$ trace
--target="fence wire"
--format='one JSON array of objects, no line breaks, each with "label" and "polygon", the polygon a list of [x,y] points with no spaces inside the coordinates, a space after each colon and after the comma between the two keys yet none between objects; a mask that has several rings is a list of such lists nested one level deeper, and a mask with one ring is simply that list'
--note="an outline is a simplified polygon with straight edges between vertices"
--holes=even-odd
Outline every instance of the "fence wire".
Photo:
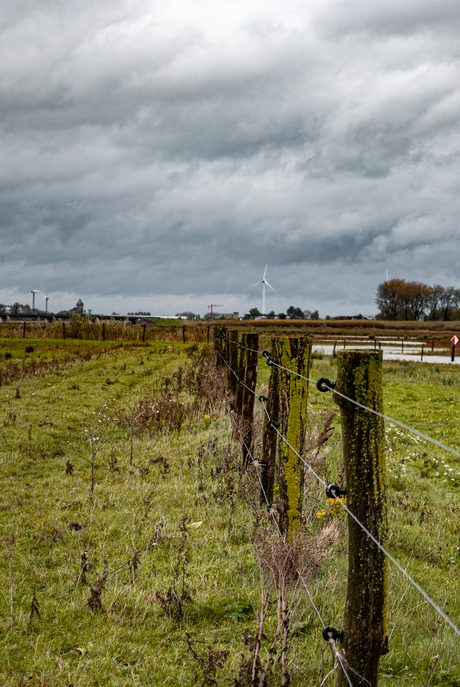
[{"label": "fence wire", "polygon": [[[343,508],[365,533],[418,591],[454,631],[460,637],[460,630],[444,611],[434,601],[427,593],[369,531],[350,510],[345,503],[341,502]],[[327,486],[324,481],[307,462],[291,445],[276,427],[273,427],[279,437],[297,456],[308,469],[325,488]],[[340,395],[344,398],[367,410],[387,419],[384,415],[377,412],[341,394]],[[231,372],[234,374],[238,382],[244,384],[219,351],[217,353]],[[311,379],[277,364],[271,363],[278,367],[309,381],[316,383]],[[270,419],[264,400],[260,397],[268,422]],[[256,392],[246,387],[252,393],[257,396]],[[332,391],[336,391],[332,387],[328,387]],[[233,343],[231,339],[225,339]]]},{"label": "fence wire", "polygon": [[[260,486],[269,512],[281,540],[285,543],[285,539],[282,534],[274,513],[271,509],[271,505],[266,494],[260,474],[258,462],[253,456],[243,437],[241,437],[241,441],[255,468]],[[295,568],[298,575],[307,594],[309,600],[322,626],[324,631],[327,627],[316,605],[305,581],[299,569]],[[341,667],[350,687],[353,687],[352,683],[344,665],[343,660],[337,648],[334,640],[332,638],[327,642],[330,644],[333,655],[338,661]],[[229,414],[233,422],[236,431],[239,435],[238,429],[228,398],[228,394],[226,394],[226,400]],[[236,374],[228,364],[225,359],[221,356],[222,359],[231,371]],[[252,393],[256,392],[246,387]]]},{"label": "fence wire", "polygon": [[[336,390],[335,388],[323,383],[330,391],[355,405],[418,436],[424,440],[460,458],[460,452],[450,447],[422,432],[385,414],[368,407],[349,397]],[[295,371],[281,365],[271,357],[270,364],[276,367],[316,385],[317,380],[307,377]],[[215,336],[221,338],[230,343],[238,345],[239,348],[263,355],[262,351],[256,351],[230,339],[219,332],[215,332]]]}]

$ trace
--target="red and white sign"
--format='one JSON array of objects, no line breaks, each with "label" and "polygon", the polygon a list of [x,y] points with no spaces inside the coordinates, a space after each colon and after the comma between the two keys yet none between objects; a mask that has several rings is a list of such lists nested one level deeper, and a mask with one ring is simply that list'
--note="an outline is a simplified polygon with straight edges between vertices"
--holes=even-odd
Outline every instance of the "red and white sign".
[{"label": "red and white sign", "polygon": [[451,340],[451,341],[454,346],[458,344],[459,339],[454,335]]}]

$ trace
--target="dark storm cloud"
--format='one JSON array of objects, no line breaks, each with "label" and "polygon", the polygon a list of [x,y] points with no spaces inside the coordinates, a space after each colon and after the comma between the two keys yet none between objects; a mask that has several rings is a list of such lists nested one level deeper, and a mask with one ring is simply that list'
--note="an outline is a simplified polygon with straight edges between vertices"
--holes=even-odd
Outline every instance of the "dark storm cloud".
[{"label": "dark storm cloud", "polygon": [[192,294],[203,309],[209,294],[230,294],[246,303],[248,288],[268,261],[280,309],[313,296],[318,308],[349,303],[372,312],[375,289],[388,267],[392,276],[442,283],[456,278],[451,255],[458,249],[460,69],[455,31],[460,25],[460,11],[456,2],[423,0],[404,3],[349,0],[313,3],[309,9],[296,2],[205,3],[181,2],[173,7],[161,2],[29,3],[11,3],[0,25],[0,111],[1,293],[29,291],[31,281],[49,291],[140,298],[147,293],[171,295],[175,304]]}]

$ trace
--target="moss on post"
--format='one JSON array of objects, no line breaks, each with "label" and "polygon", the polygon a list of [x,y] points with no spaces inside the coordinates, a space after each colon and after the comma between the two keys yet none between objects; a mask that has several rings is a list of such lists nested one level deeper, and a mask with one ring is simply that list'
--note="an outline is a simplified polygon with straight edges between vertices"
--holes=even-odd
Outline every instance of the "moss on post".
[{"label": "moss on post", "polygon": [[[264,490],[270,504],[272,504],[274,499],[274,484],[276,468],[276,459],[278,434],[275,429],[267,427],[268,418],[265,413],[263,431],[263,437],[262,460],[263,468],[261,477],[263,488],[261,492],[261,503],[265,502]],[[280,371],[277,366],[271,366],[270,371],[268,398],[266,402],[266,406],[269,418],[275,422],[279,422],[280,398],[279,377]],[[272,357],[277,358],[278,354],[276,340],[273,336],[271,340]]]},{"label": "moss on post", "polygon": [[238,361],[238,348],[236,344],[238,341],[238,331],[234,329],[232,330],[227,330],[227,337],[231,340],[227,342],[226,353],[226,358],[231,369],[228,370],[228,378],[229,400],[231,410],[235,410],[236,403],[237,383],[237,379],[234,373],[237,373]]},{"label": "moss on post", "polygon": [[[244,381],[247,351],[243,348],[238,350],[237,373],[239,379]],[[238,422],[240,422],[243,408],[243,395],[244,387],[240,384],[237,383],[236,400],[236,404],[235,411],[237,416]],[[242,346],[247,347],[248,338],[248,333],[242,332],[241,341]]]},{"label": "moss on post", "polygon": [[253,453],[254,433],[254,407],[255,391],[257,378],[259,335],[254,333],[247,334],[246,343],[245,345],[252,350],[245,351],[246,355],[246,361],[244,377],[242,416],[243,459],[243,466],[247,466],[251,460],[249,452]]},{"label": "moss on post", "polygon": [[225,333],[223,327],[214,326],[213,330],[214,340],[214,346],[216,353],[216,368],[224,367],[225,363],[223,361],[221,356],[224,355],[224,347],[225,343],[221,336]]},{"label": "moss on post", "polygon": [[[347,661],[353,671],[353,687],[376,687],[378,683],[378,668],[380,656],[388,651],[387,618],[388,563],[385,556],[352,518],[348,515],[349,543],[349,563],[347,596],[344,617],[344,647]],[[385,486],[384,425],[383,419],[338,396],[334,397],[341,409],[344,463],[347,493],[347,504],[350,510],[384,547],[387,542],[387,512]],[[339,352],[337,362],[337,391],[374,410],[383,412],[382,371],[382,353],[378,351],[357,351],[349,350]],[[346,687],[348,683],[344,675],[340,673],[337,687]]]},{"label": "moss on post", "polygon": [[[308,385],[306,380],[280,369],[280,431],[289,443],[292,449],[282,440],[278,442],[280,472],[280,527],[283,534],[291,541],[300,530],[304,483],[304,465],[294,451],[302,455],[304,451],[306,426]],[[311,349],[311,339],[304,337],[290,338],[282,337],[277,339],[277,352],[280,365],[308,377]]]}]

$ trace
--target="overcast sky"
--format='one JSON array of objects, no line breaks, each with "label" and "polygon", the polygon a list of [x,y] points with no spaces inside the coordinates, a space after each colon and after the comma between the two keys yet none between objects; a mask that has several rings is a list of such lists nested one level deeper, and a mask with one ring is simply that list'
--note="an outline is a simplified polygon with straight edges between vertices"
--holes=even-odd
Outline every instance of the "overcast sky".
[{"label": "overcast sky", "polygon": [[36,302],[42,307],[47,292],[51,310],[72,307],[79,296],[93,312],[148,310],[157,315],[189,310],[205,314],[210,303],[223,305],[219,310],[244,312],[255,305],[261,309],[261,287],[251,288],[268,264],[267,279],[277,292],[267,291],[267,310],[283,311],[290,305],[319,310],[320,315],[375,313],[375,287],[387,277],[459,286],[460,142],[460,2],[456,0],[200,0],[2,0],[0,26],[0,119],[1,201],[0,303],[31,302],[30,289],[41,289]]}]

